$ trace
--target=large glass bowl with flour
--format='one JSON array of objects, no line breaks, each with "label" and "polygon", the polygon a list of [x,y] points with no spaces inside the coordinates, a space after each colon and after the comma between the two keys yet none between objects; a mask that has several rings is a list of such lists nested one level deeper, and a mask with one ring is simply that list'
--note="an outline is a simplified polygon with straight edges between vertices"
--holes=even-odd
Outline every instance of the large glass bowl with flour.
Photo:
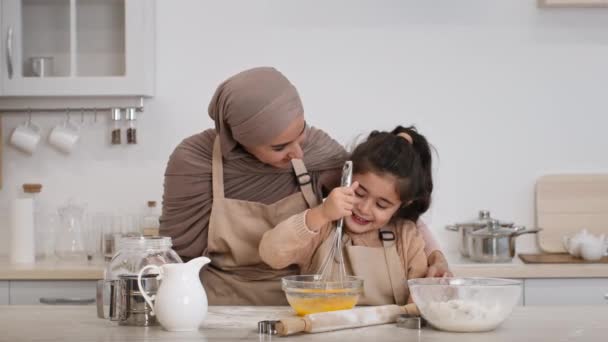
[{"label": "large glass bowl with flour", "polygon": [[474,332],[489,331],[498,327],[510,314],[519,301],[522,290],[521,281],[508,279],[494,278],[421,278],[408,280],[408,285],[414,301],[417,305],[421,314],[431,325],[440,330],[458,332]]}]

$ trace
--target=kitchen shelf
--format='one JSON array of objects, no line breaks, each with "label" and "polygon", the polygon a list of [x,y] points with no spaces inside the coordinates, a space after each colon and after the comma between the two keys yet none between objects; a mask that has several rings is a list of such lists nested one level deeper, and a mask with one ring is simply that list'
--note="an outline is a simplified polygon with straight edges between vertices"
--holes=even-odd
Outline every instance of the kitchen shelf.
[{"label": "kitchen shelf", "polygon": [[155,28],[155,0],[0,0],[1,17],[3,44],[0,44],[2,85],[0,97],[7,96],[154,96]]}]

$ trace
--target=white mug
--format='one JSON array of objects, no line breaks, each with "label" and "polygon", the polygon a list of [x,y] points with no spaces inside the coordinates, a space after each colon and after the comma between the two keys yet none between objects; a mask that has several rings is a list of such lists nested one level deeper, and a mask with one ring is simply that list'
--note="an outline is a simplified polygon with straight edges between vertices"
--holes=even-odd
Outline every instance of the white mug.
[{"label": "white mug", "polygon": [[36,77],[48,77],[52,75],[53,63],[53,57],[39,56],[41,57],[31,57],[30,62],[32,70],[32,75]]},{"label": "white mug", "polygon": [[49,143],[59,151],[67,154],[71,153],[76,144],[79,139],[80,135],[78,126],[66,120],[65,122],[54,127],[51,132],[49,136]]},{"label": "white mug", "polygon": [[10,138],[10,142],[13,146],[26,153],[32,154],[35,150],[39,142],[41,137],[40,133],[41,129],[35,124],[28,120],[28,121],[16,127],[13,132]]}]

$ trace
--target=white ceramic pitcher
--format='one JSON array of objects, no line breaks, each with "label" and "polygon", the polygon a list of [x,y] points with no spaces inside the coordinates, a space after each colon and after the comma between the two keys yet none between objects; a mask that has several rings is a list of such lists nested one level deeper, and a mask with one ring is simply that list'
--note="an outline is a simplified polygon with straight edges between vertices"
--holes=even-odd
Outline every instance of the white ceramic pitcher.
[{"label": "white ceramic pitcher", "polygon": [[[199,270],[211,260],[206,257],[198,257],[186,263],[172,263],[159,266],[155,265],[148,265],[142,268],[138,275],[138,285],[140,292],[152,309],[152,315],[156,315],[159,322],[164,329],[170,331],[196,331],[207,315],[208,305],[206,293],[200,281]],[[156,295],[150,296],[145,292],[142,282],[142,276],[148,269],[154,269],[160,274],[156,277],[161,281]]]}]

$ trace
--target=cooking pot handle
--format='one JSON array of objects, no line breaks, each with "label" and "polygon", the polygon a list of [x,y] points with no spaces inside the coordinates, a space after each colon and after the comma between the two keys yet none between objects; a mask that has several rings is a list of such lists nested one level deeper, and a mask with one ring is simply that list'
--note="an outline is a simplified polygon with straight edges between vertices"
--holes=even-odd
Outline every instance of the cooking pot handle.
[{"label": "cooking pot handle", "polygon": [[459,231],[459,228],[461,228],[457,225],[448,225],[444,228],[446,228],[446,230],[455,231]]},{"label": "cooking pot handle", "polygon": [[517,231],[512,235],[515,237],[525,234],[536,233],[542,230],[541,228],[530,229],[526,229],[524,228],[523,230]]}]

